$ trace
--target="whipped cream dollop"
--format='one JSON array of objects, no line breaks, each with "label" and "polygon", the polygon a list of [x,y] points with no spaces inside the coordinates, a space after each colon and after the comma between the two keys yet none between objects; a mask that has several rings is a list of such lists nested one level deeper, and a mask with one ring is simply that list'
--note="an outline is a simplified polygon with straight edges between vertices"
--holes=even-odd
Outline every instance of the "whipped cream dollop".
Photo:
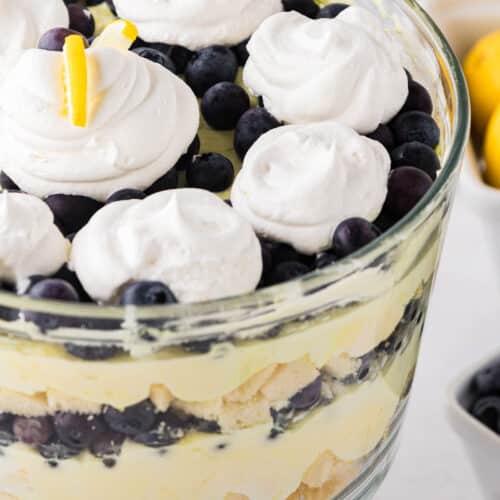
[{"label": "whipped cream dollop", "polygon": [[275,129],[263,135],[252,147],[247,154],[232,189],[233,208],[252,224],[257,233],[274,240],[288,243],[304,254],[313,254],[331,248],[334,231],[341,222],[352,217],[361,217],[373,221],[379,214],[386,198],[390,161],[389,155],[381,144],[358,134],[347,126],[333,122],[290,125]]},{"label": "whipped cream dollop", "polygon": [[0,0],[0,30],[2,34],[0,41],[0,76],[2,80],[16,63],[23,50],[36,47],[42,34],[55,27],[69,27],[69,16],[67,8],[63,0]]},{"label": "whipped cream dollop", "polygon": [[180,302],[188,303],[212,300],[254,291],[262,275],[262,258],[260,244],[250,224],[215,195],[207,191],[196,189],[178,189],[158,193],[143,200],[122,201],[111,204],[98,211],[90,221],[76,236],[73,242],[71,264],[86,291],[96,300],[105,302],[113,299],[122,286],[136,280],[161,281],[170,287]]},{"label": "whipped cream dollop", "polygon": [[53,214],[47,205],[37,197],[22,193],[7,192],[0,192],[0,278],[4,280],[22,285],[30,276],[39,275],[49,276],[58,271],[67,260],[69,252],[69,243],[63,236],[55,224]]},{"label": "whipped cream dollop", "polygon": [[265,106],[277,119],[289,123],[306,123],[325,120],[334,120],[345,124],[361,133],[369,133],[375,130],[379,124],[388,122],[400,111],[408,95],[408,80],[401,62],[399,47],[385,31],[382,20],[365,8],[358,6],[351,6],[334,19],[324,19],[312,20],[296,12],[279,13],[264,21],[252,37],[248,45],[250,56],[244,68],[244,80],[246,85],[255,94],[263,97]]},{"label": "whipped cream dollop", "polygon": [[197,133],[199,124],[199,109],[196,97],[183,81],[160,65],[140,57],[136,54],[105,47],[86,50],[89,75],[89,123],[87,127],[74,127],[62,111],[64,107],[64,94],[62,74],[63,53],[34,49],[26,51],[6,82],[0,101],[3,112],[0,118],[0,167],[25,191],[40,197],[59,193],[85,195],[103,201],[115,191],[125,188],[145,189],[170,170],[186,151]]},{"label": "whipped cream dollop", "polygon": [[114,4],[120,17],[128,19],[137,25],[141,38],[150,42],[161,42],[175,45],[179,45],[195,50],[215,44],[234,45],[248,38],[265,18],[283,10],[282,0],[143,0],[139,2],[135,0],[115,0]]}]

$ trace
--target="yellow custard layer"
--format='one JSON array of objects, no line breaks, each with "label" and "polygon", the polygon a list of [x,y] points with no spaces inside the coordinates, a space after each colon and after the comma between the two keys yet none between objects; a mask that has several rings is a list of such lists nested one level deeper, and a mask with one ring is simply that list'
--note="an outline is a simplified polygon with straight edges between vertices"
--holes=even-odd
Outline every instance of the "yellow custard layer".
[{"label": "yellow custard layer", "polygon": [[[268,439],[269,426],[258,426],[236,432],[228,436],[194,434],[169,448],[163,453],[127,441],[114,469],[105,468],[101,461],[86,453],[80,457],[61,462],[57,468],[52,468],[34,451],[20,443],[4,449],[4,456],[0,457],[0,492],[24,500],[89,500],[122,500],[126,498],[137,500],[184,500],[188,499],[223,500],[229,493],[247,496],[251,500],[284,500],[299,488],[312,464],[325,452],[330,452],[342,463],[352,463],[364,458],[379,444],[386,434],[414,371],[420,338],[416,331],[410,343],[402,353],[398,355],[381,376],[357,386],[336,398],[332,404],[317,410],[294,427],[273,440]],[[328,474],[324,477],[325,483],[333,478]],[[222,444],[227,445],[223,450],[217,448]]]}]

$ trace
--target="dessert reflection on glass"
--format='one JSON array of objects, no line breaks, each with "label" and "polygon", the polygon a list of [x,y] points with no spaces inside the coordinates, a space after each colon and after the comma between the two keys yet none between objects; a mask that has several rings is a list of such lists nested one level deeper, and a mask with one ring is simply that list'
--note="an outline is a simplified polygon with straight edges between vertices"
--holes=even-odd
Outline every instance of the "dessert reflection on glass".
[{"label": "dessert reflection on glass", "polygon": [[24,47],[5,79],[0,105],[0,236],[0,331],[0,497],[28,500],[63,499],[174,499],[227,500],[369,498],[389,468],[415,369],[421,333],[468,125],[462,76],[451,53],[422,11],[403,2],[357,2],[353,5],[307,1],[136,2],[119,0],[95,6],[70,5],[67,21],[47,26],[36,48]]}]

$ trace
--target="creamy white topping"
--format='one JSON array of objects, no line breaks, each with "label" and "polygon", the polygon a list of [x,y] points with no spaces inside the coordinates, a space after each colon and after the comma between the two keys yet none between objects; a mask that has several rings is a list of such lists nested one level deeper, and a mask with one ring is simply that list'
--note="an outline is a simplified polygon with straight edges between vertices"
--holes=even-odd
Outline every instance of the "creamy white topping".
[{"label": "creamy white topping", "polygon": [[143,0],[139,2],[135,0],[115,0],[114,4],[120,17],[131,20],[138,26],[140,37],[149,42],[160,42],[182,46],[195,50],[215,44],[234,45],[248,38],[260,24],[263,20],[283,9],[281,0],[204,0]]},{"label": "creamy white topping", "polygon": [[145,189],[173,167],[181,155],[185,153],[197,132],[199,124],[199,109],[195,96],[184,82],[161,66],[138,56],[134,53],[101,47],[88,50],[90,123],[84,128],[74,127],[63,113],[64,95],[61,73],[63,54],[35,49],[26,51],[6,82],[1,103],[4,111],[0,128],[0,167],[25,191],[41,197],[59,193],[86,195],[99,200],[104,200],[115,191],[124,188]]},{"label": "creamy white topping", "polygon": [[248,223],[214,194],[199,189],[180,189],[158,193],[143,200],[122,201],[107,206],[99,211],[77,235],[73,243],[71,263],[87,292],[96,300],[107,301],[113,298],[123,284],[136,280],[162,281],[170,287],[180,302],[196,302],[221,298],[253,291],[259,282],[262,271],[262,259],[259,241]]},{"label": "creamy white topping", "polygon": [[408,95],[408,81],[400,59],[400,52],[395,42],[385,31],[381,19],[362,7],[351,6],[334,19],[312,20],[296,12],[280,13],[266,20],[255,33],[248,44],[250,56],[244,70],[244,82],[255,94],[263,97],[265,106],[277,119],[290,123],[304,123],[326,120],[336,120],[349,126],[361,133],[371,133],[381,123],[386,123],[396,115],[402,107]]},{"label": "creamy white topping", "polygon": [[350,217],[361,217],[373,221],[380,213],[387,193],[387,184],[390,167],[390,158],[382,144],[357,134],[354,130],[333,121],[313,124],[284,126],[264,134],[252,147],[247,154],[232,189],[232,201],[234,209],[250,222],[257,232],[271,239],[291,244],[300,252],[311,254],[330,248],[333,234],[339,223]]},{"label": "creamy white topping", "polygon": [[69,253],[69,243],[63,236],[55,224],[52,212],[44,202],[29,194],[1,192],[0,197],[0,278],[22,286],[24,280],[34,275],[50,275],[57,271],[66,261]]},{"label": "creamy white topping", "polygon": [[0,0],[0,30],[2,34],[0,41],[0,76],[2,80],[16,63],[21,53],[25,49],[36,47],[42,34],[55,27],[68,27],[69,23],[68,9],[62,0]]}]

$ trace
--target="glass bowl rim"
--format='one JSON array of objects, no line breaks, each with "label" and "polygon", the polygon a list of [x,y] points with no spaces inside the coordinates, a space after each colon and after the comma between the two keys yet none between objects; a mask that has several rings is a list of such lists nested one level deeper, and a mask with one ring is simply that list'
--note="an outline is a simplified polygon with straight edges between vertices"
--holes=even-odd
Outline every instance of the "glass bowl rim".
[{"label": "glass bowl rim", "polygon": [[469,137],[470,119],[469,96],[465,78],[460,64],[451,47],[441,31],[426,11],[414,0],[396,0],[396,3],[407,6],[416,15],[421,26],[428,29],[433,38],[433,43],[438,48],[449,71],[456,102],[456,111],[453,123],[450,144],[441,172],[431,188],[413,210],[376,240],[341,261],[325,268],[313,271],[295,280],[254,291],[246,294],[205,302],[190,304],[175,304],[156,306],[132,306],[100,305],[92,303],[76,303],[35,299],[6,291],[0,291],[0,304],[7,307],[28,311],[43,312],[52,315],[58,314],[75,317],[95,317],[116,319],[123,318],[126,310],[132,308],[140,311],[140,317],[153,318],[166,317],[205,316],[215,312],[235,310],[250,306],[280,302],[300,297],[318,286],[318,281],[330,282],[338,280],[358,269],[375,258],[385,243],[392,241],[411,227],[445,188],[451,176],[460,166],[460,161]]}]

